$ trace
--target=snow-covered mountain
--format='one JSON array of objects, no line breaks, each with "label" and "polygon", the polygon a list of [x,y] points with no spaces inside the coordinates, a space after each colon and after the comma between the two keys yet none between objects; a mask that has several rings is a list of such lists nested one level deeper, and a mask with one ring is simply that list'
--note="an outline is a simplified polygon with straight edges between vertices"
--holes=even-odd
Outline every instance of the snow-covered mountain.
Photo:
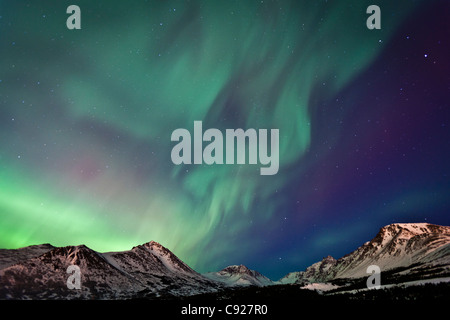
[{"label": "snow-covered mountain", "polygon": [[192,269],[169,250],[157,242],[153,241],[137,246],[128,251],[103,253],[103,256],[108,262],[119,270],[135,279],[145,287],[146,296],[155,296],[168,295],[183,296],[214,291],[221,287],[218,284],[203,276]]},{"label": "snow-covered mountain", "polygon": [[421,274],[428,273],[437,276],[450,273],[450,227],[423,223],[397,223],[382,227],[376,236],[351,253],[337,260],[329,256],[307,268],[304,272],[291,273],[280,279],[279,283],[327,282],[336,279],[367,277],[366,271],[368,266],[373,265],[379,266],[382,272],[402,269],[401,274]]},{"label": "snow-covered mountain", "polygon": [[307,268],[305,271],[296,272],[292,272],[288,274],[277,282],[281,284],[300,283],[308,282],[311,283],[315,283],[326,282],[329,278],[329,273],[335,266],[337,262],[332,256],[327,256],[320,261],[315,263]]},{"label": "snow-covered mountain", "polygon": [[412,266],[432,267],[438,265],[442,265],[450,271],[450,227],[433,225],[425,223],[407,224],[398,224],[389,225],[382,228],[374,239],[366,243],[355,251],[339,260],[337,267],[333,269],[332,276],[335,278],[353,278],[367,275],[366,270],[369,265],[378,265],[382,271],[392,270],[396,268]]},{"label": "snow-covered mountain", "polygon": [[248,269],[245,265],[233,265],[227,267],[220,271],[216,272],[210,272],[203,275],[212,280],[224,283],[227,286],[245,286],[252,285],[261,287],[263,286],[272,285],[273,283],[270,279],[264,276],[257,271]]},{"label": "snow-covered mountain", "polygon": [[[18,263],[4,269],[0,270],[0,297],[18,299],[38,299],[77,298],[110,298],[114,296],[122,297],[130,285],[134,288],[140,287],[137,282],[108,263],[101,254],[90,249],[84,245],[55,248],[39,256]],[[66,271],[69,265],[78,265],[81,271],[82,290],[69,290],[66,285],[69,275]]]},{"label": "snow-covered mountain", "polygon": [[[99,253],[83,245],[53,248],[42,253],[37,248],[19,249],[21,253],[26,252],[38,255],[27,259],[25,255],[21,254],[25,259],[0,270],[0,299],[65,299],[69,298],[100,299],[135,298],[141,297],[154,298],[161,296],[178,296],[217,291],[221,286],[197,273],[181,261],[172,253],[161,245],[153,241],[136,247],[131,250],[122,252]],[[67,280],[70,275],[66,272],[69,265],[77,265],[81,272],[81,290],[67,289]],[[4,261],[12,261],[3,254]],[[13,256],[17,256],[14,251],[8,251]]]},{"label": "snow-covered mountain", "polygon": [[301,283],[303,278],[304,271],[299,271],[295,272],[291,272],[286,275],[274,283],[279,284],[288,284]]},{"label": "snow-covered mountain", "polygon": [[[199,274],[159,243],[152,241],[135,247],[128,251],[99,253],[83,245],[78,246],[56,247],[46,244],[17,249],[0,249],[0,299],[116,299],[173,297],[215,292],[227,287],[254,286],[262,287],[277,284],[301,283],[306,288],[327,290],[340,286],[341,282],[368,276],[366,270],[369,265],[376,265],[392,279],[391,283],[450,277],[450,227],[440,226],[424,223],[398,223],[383,227],[374,238],[344,257],[337,260],[330,256],[310,266],[304,271],[290,273],[275,283],[261,274],[242,265],[232,265],[218,272]],[[81,274],[81,290],[67,288],[67,268],[71,265],[79,266]]]}]

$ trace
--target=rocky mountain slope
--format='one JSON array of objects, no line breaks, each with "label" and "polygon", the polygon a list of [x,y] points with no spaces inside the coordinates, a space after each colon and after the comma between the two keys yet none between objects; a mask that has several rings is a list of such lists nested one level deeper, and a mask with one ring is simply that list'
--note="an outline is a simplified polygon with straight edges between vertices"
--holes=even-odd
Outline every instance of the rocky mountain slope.
[{"label": "rocky mountain slope", "polygon": [[[47,251],[36,248],[23,248],[18,251],[23,259],[14,264],[0,270],[0,299],[70,299],[74,298],[95,299],[151,298],[189,295],[214,291],[222,286],[218,283],[214,282],[194,271],[180,260],[172,253],[161,245],[153,241],[136,247],[131,250],[122,252],[99,253],[83,245],[54,248]],[[71,264],[80,267],[81,277],[81,290],[67,288],[68,274],[66,270]],[[5,253],[2,262],[13,262],[11,258],[7,258]],[[10,251],[12,257],[19,256],[14,251]]]},{"label": "rocky mountain slope", "polygon": [[15,264],[19,262],[24,261],[31,258],[36,257],[55,248],[49,244],[42,244],[40,245],[34,245],[18,249],[0,249],[0,270],[7,267]]},{"label": "rocky mountain slope", "polygon": [[[242,265],[232,265],[218,272],[199,274],[159,243],[152,241],[135,247],[128,251],[100,253],[82,245],[78,246],[56,247],[46,244],[17,249],[0,249],[0,299],[127,299],[144,298],[149,299],[192,296],[198,294],[210,294],[226,288],[232,289],[247,286],[265,287],[278,284],[301,284],[306,288],[317,290],[332,290],[337,287],[354,286],[356,279],[367,278],[366,268],[371,265],[379,266],[383,275],[383,280],[392,283],[413,283],[427,279],[450,279],[450,227],[421,223],[398,223],[383,227],[374,238],[347,255],[337,260],[330,256],[310,266],[304,271],[290,273],[275,283],[261,274]],[[69,289],[67,285],[68,274],[66,269],[72,265],[78,266],[80,270],[81,289]]]},{"label": "rocky mountain slope", "polygon": [[228,286],[245,286],[252,285],[261,287],[274,284],[270,279],[264,276],[258,272],[250,269],[243,265],[233,265],[229,266],[218,272],[214,272],[203,274],[208,278],[212,280],[221,282]]},{"label": "rocky mountain slope", "polygon": [[291,273],[280,279],[279,283],[325,282],[337,279],[367,277],[366,271],[368,266],[373,265],[379,266],[382,272],[398,270],[401,274],[420,275],[428,274],[435,277],[444,276],[450,274],[450,227],[434,225],[425,223],[397,223],[383,227],[373,239],[367,242],[349,254],[337,260],[329,256],[309,267],[305,271]]}]

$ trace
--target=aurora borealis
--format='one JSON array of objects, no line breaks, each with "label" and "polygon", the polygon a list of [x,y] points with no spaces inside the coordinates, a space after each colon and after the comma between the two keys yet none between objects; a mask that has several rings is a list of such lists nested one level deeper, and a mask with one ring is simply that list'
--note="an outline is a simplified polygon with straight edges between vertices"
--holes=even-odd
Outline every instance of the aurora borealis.
[{"label": "aurora borealis", "polygon": [[[331,253],[337,259],[372,238],[381,226],[394,222],[423,222],[450,225],[450,170],[449,49],[448,1],[131,1],[19,1],[0,1],[0,248],[16,248],[45,242],[57,246],[83,244],[97,251],[120,251],[153,240],[162,244],[199,272],[215,271],[232,264],[244,264],[276,280],[290,271],[298,271]],[[192,129],[195,120],[210,128],[277,128],[280,134],[279,169],[277,175],[261,176],[258,165],[173,165],[171,133],[178,128]],[[375,3],[380,6],[382,15],[381,30],[366,29],[366,7]],[[81,30],[66,29],[66,7],[76,3],[81,9]]]}]

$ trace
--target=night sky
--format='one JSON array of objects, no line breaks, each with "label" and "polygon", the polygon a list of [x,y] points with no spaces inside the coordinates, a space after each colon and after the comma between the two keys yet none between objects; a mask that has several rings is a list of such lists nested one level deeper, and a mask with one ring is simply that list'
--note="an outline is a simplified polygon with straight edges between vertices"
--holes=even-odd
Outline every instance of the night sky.
[{"label": "night sky", "polygon": [[[120,251],[153,240],[167,247],[198,272],[216,271],[232,264],[244,264],[275,280],[292,271],[299,271],[326,256],[342,257],[373,237],[382,226],[396,222],[425,222],[450,226],[450,58],[450,1],[214,1],[0,1],[0,248],[16,248],[45,242],[57,246],[84,244],[97,251]],[[174,165],[171,160],[173,129],[185,128],[192,132],[194,120],[203,121],[203,128],[280,129],[280,169],[276,175],[259,175],[260,165]],[[67,7],[74,3],[81,8],[81,30],[66,29]],[[373,3],[381,7],[381,30],[368,30],[366,8]]]}]

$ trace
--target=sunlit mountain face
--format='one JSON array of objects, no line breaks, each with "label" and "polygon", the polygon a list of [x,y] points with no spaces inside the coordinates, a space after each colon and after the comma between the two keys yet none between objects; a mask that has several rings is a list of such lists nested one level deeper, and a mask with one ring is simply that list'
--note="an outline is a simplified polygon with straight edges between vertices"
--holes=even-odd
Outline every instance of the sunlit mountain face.
[{"label": "sunlit mountain face", "polygon": [[[81,29],[69,30],[66,25],[68,1],[0,1],[0,247],[12,249],[45,242],[57,247],[84,244],[96,252],[123,251],[153,240],[163,244],[194,270],[203,273],[243,264],[275,280],[292,271],[302,270],[328,255],[338,258],[358,248],[383,226],[396,222],[425,222],[450,226],[449,208],[450,174],[449,44],[448,1],[376,1],[381,10],[381,30],[366,27],[368,1],[263,1],[76,1],[81,11]],[[170,139],[175,129],[184,128],[194,135],[194,121],[202,121],[203,129],[279,129],[279,170],[274,175],[260,175],[261,164],[174,164],[170,155],[176,143]]]}]

